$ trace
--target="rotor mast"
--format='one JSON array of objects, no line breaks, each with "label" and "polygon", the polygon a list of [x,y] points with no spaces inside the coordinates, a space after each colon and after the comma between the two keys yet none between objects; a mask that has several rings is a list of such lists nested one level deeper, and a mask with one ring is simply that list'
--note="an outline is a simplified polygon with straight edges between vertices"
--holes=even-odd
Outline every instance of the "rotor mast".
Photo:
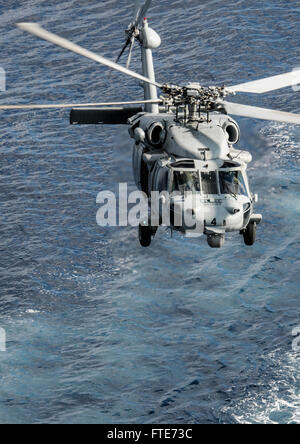
[{"label": "rotor mast", "polygon": [[[161,40],[158,34],[154,30],[149,27],[147,18],[144,17],[143,26],[140,32],[139,39],[141,43],[142,61],[143,75],[155,83],[155,73],[153,59],[152,50],[158,48],[161,44]],[[144,94],[145,100],[157,100],[158,98],[157,88],[154,84],[144,83]],[[145,110],[146,112],[158,114],[159,112],[159,104],[145,104]]]}]

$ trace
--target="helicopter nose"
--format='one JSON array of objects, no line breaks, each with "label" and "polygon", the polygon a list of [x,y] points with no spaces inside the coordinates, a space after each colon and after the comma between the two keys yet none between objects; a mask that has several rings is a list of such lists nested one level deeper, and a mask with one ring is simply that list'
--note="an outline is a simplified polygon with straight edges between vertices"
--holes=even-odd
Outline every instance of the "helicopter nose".
[{"label": "helicopter nose", "polygon": [[242,210],[242,203],[236,199],[228,201],[226,205],[225,206],[227,212],[231,215],[236,215],[236,214],[241,212]]}]

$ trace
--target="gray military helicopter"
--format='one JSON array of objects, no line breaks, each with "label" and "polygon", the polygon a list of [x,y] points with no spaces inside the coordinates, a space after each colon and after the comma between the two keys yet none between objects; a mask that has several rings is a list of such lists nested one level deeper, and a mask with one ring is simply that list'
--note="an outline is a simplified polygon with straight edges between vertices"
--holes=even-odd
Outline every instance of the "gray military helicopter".
[{"label": "gray military helicopter", "polygon": [[[250,246],[255,243],[257,226],[262,220],[262,215],[254,213],[254,206],[258,196],[251,193],[246,171],[252,157],[249,152],[234,149],[240,137],[240,128],[230,115],[241,116],[296,124],[300,124],[300,115],[243,105],[226,101],[227,95],[239,93],[249,93],[260,94],[298,84],[300,70],[281,75],[228,87],[205,87],[198,83],[178,85],[156,82],[152,52],[160,46],[161,40],[158,34],[150,28],[145,15],[152,1],[148,0],[141,6],[137,0],[134,19],[127,29],[125,44],[117,60],[117,63],[129,47],[129,54],[126,68],[87,50],[32,23],[18,23],[19,28],[45,40],[141,81],[144,89],[144,100],[128,102],[83,104],[1,106],[0,109],[20,109],[73,108],[71,112],[71,124],[129,124],[129,134],[134,141],[133,156],[133,171],[137,187],[149,197],[153,191],[170,192],[170,228],[186,235],[207,235],[208,243],[212,248],[221,248],[224,244],[226,233],[236,231],[243,235],[245,244]],[[153,225],[149,218],[139,225],[139,236],[141,245],[148,248],[163,217],[159,208],[158,223]],[[136,41],[141,47],[143,76],[129,69],[133,48]],[[192,215],[195,222],[194,226],[177,223],[177,215]],[[197,197],[197,203],[187,197],[188,192]],[[162,90],[162,95],[158,97],[157,89]]]}]

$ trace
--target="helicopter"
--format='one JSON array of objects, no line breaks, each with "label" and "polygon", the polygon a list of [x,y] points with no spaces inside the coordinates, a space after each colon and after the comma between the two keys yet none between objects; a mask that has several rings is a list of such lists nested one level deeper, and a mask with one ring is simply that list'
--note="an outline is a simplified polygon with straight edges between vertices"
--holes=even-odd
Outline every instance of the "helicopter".
[{"label": "helicopter", "polygon": [[[143,5],[136,1],[134,17],[125,33],[125,43],[116,61],[109,60],[46,30],[36,23],[18,23],[19,29],[140,81],[144,91],[144,99],[126,102],[47,105],[26,105],[0,106],[1,110],[12,109],[71,108],[70,121],[71,125],[102,124],[129,125],[129,135],[134,140],[133,155],[133,173],[137,188],[144,193],[149,200],[153,192],[166,193],[170,196],[168,206],[170,211],[169,228],[188,236],[206,235],[209,247],[220,248],[224,246],[226,233],[237,232],[242,235],[247,246],[253,246],[256,240],[257,226],[262,222],[262,215],[254,212],[259,197],[251,192],[246,169],[252,160],[252,153],[235,148],[241,137],[239,125],[231,116],[238,116],[296,124],[300,124],[300,115],[229,102],[225,97],[239,93],[261,94],[298,84],[300,70],[276,76],[231,86],[204,86],[198,82],[179,85],[157,82],[154,68],[153,51],[161,46],[160,36],[150,27],[146,15],[152,0],[146,0]],[[162,210],[159,205],[156,225],[149,216],[139,224],[139,238],[141,246],[149,247],[162,221]],[[135,43],[141,47],[142,75],[129,69]],[[129,49],[126,67],[119,64],[121,57]],[[184,223],[186,214],[192,215],[194,225]],[[190,194],[198,199],[188,199]]]}]

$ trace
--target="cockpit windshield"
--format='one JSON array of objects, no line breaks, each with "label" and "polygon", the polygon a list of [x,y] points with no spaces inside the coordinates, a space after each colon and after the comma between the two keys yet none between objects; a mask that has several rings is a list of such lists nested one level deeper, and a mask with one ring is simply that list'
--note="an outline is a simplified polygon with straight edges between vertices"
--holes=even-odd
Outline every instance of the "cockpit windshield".
[{"label": "cockpit windshield", "polygon": [[200,192],[200,184],[199,175],[197,171],[174,171],[173,187],[172,191],[178,191],[182,194],[183,194],[187,192],[194,192],[192,193]]},{"label": "cockpit windshield", "polygon": [[220,184],[221,194],[225,194],[240,195],[248,196],[247,188],[245,182],[244,178],[241,171],[220,171],[219,175],[220,179]]},{"label": "cockpit windshield", "polygon": [[204,195],[208,195],[229,194],[234,196],[241,195],[249,197],[245,179],[241,170],[226,170],[212,171],[178,170],[174,170],[173,179],[172,192],[178,192],[183,195],[188,192],[197,193],[201,193]]},{"label": "cockpit windshield", "polygon": [[202,172],[201,175],[202,189],[202,193],[206,195],[214,195],[219,194],[217,180],[217,175],[215,171],[210,171],[212,172]]}]

